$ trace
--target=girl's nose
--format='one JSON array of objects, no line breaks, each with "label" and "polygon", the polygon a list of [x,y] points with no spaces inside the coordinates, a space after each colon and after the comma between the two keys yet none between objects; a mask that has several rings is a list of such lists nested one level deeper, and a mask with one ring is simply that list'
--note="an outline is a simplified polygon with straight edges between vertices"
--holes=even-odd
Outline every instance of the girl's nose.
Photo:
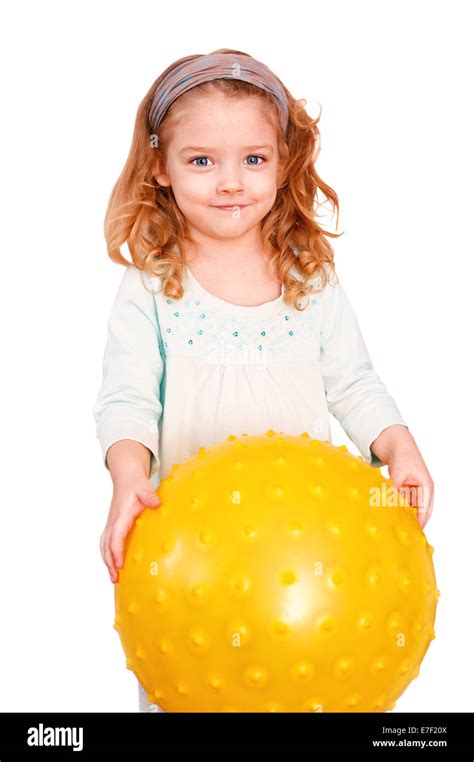
[{"label": "girl's nose", "polygon": [[241,170],[239,167],[231,166],[223,167],[218,183],[217,188],[218,191],[225,191],[234,192],[243,189],[243,183],[241,177]]}]

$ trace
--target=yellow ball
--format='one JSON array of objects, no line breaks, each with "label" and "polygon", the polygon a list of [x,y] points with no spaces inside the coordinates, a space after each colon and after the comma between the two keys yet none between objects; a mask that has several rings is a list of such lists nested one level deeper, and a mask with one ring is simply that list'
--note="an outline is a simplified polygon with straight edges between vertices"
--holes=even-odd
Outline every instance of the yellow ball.
[{"label": "yellow ball", "polygon": [[417,673],[432,638],[438,592],[432,560],[432,549],[416,519],[416,513],[377,469],[340,447],[309,437],[278,434],[270,430],[263,436],[230,436],[223,444],[200,450],[184,464],[176,465],[156,490],[162,505],[142,510],[126,540],[124,564],[115,587],[115,623],[126,657],[126,663],[147,691],[148,699],[169,712],[219,711],[256,712],[379,712],[389,710]]}]

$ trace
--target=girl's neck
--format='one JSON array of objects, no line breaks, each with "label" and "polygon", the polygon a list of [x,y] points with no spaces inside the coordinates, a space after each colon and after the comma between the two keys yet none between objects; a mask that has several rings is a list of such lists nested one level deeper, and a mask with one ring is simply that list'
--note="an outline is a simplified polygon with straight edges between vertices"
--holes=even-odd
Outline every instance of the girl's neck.
[{"label": "girl's neck", "polygon": [[226,251],[224,247],[220,250],[206,250],[186,249],[185,254],[185,262],[191,267],[196,267],[210,269],[216,271],[236,272],[241,271],[249,272],[256,271],[260,272],[265,269],[270,258],[266,252],[261,249],[257,251],[251,249],[247,250]]}]

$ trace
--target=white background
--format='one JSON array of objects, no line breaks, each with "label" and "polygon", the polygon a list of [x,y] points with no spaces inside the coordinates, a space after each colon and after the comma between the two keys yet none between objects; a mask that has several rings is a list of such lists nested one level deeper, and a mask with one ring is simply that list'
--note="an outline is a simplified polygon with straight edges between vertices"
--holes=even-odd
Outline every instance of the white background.
[{"label": "white background", "polygon": [[[434,513],[427,527],[440,592],[435,635],[416,679],[399,699],[395,711],[474,711],[473,620],[472,379],[473,250],[472,239],[473,134],[471,2],[295,2],[284,4],[241,0],[237,3],[53,2],[3,4],[1,143],[2,219],[1,323],[2,327],[2,502],[0,524],[1,652],[0,711],[138,711],[136,679],[128,669],[113,621],[113,586],[100,556],[99,543],[111,500],[111,480],[103,465],[91,410],[100,385],[107,320],[123,269],[108,260],[102,229],[107,199],[128,155],[137,106],[158,74],[177,58],[225,47],[246,51],[271,67],[297,98],[306,98],[308,112],[315,117],[322,105],[319,174],[339,193],[341,238],[333,241],[339,276],[354,307],[375,367],[400,406],[436,484]],[[333,418],[333,441],[359,454]]]}]

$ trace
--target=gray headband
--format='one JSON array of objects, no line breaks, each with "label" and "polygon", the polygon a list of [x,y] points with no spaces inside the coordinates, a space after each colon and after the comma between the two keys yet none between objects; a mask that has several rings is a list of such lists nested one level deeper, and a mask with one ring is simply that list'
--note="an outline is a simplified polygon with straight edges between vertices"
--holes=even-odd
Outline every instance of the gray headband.
[{"label": "gray headband", "polygon": [[274,97],[278,110],[281,124],[285,135],[288,124],[288,103],[286,95],[276,77],[268,67],[249,56],[238,54],[208,54],[188,61],[176,67],[160,82],[154,94],[149,113],[149,126],[154,134],[157,129],[170,105],[183,93],[204,82],[219,79],[239,79],[250,83],[267,91]]}]

